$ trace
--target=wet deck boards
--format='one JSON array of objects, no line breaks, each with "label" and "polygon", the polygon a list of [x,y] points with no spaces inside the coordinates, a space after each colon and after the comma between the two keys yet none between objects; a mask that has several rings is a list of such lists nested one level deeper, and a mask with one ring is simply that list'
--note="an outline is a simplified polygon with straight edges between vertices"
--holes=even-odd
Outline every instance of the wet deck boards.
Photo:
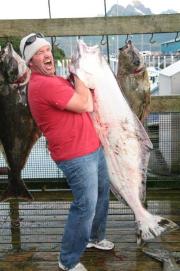
[{"label": "wet deck boards", "polygon": [[[67,217],[70,201],[66,199],[66,192],[54,192],[52,191],[45,194],[34,193],[35,200],[32,202],[27,202],[23,201],[19,202],[13,201],[5,203],[0,203],[0,271],[59,271],[57,264],[61,239],[65,222]],[[88,249],[83,256],[82,261],[89,271],[153,271],[159,271],[163,269],[160,263],[146,256],[137,248],[135,230],[134,216],[131,210],[123,204],[117,201],[111,200],[110,204],[107,227],[107,238],[111,240],[115,243],[115,249],[109,252],[105,252],[93,249]],[[147,207],[152,213],[159,214],[171,219],[180,225],[180,190],[149,190],[147,196]],[[167,234],[148,243],[149,246],[156,248],[163,248],[174,251],[180,252],[180,231],[178,230]]]}]

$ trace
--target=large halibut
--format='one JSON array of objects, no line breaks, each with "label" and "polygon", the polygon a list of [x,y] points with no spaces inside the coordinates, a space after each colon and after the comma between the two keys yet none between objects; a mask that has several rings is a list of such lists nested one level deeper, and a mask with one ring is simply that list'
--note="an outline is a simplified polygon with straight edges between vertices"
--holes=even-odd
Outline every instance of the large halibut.
[{"label": "large halibut", "polygon": [[144,207],[142,203],[145,198],[146,184],[146,176],[150,152],[152,148],[152,144],[143,126],[131,109],[122,94],[114,75],[105,59],[101,53],[100,49],[97,45],[89,47],[80,39],[77,44],[77,50],[73,56],[70,67],[70,71],[76,74],[85,84],[89,88],[94,89],[93,93],[94,105],[94,111],[92,114],[92,118],[104,149],[110,176],[111,186],[112,191],[118,199],[124,198],[124,200],[134,212],[138,230],[138,241],[151,239],[166,231],[172,230],[178,227],[175,223],[168,219],[149,213]]}]

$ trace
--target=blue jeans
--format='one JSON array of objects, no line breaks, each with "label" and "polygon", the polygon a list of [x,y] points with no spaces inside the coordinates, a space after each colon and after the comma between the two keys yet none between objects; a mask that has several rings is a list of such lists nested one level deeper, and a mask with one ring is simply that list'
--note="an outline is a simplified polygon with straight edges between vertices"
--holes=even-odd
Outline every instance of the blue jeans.
[{"label": "blue jeans", "polygon": [[104,149],[100,148],[98,150],[88,155],[70,160],[59,162],[56,165],[62,170],[66,176],[74,198],[70,208],[68,219],[64,231],[61,248],[60,259],[61,262],[65,267],[70,268],[74,267],[80,260],[81,256],[85,250],[89,239],[99,241],[105,238],[105,233],[109,202],[109,177],[103,150]]}]

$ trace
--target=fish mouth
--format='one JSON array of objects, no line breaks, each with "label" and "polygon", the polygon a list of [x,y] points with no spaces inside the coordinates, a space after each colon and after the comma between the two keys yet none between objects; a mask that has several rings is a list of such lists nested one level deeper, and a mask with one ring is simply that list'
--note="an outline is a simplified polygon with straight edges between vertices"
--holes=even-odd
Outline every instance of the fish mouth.
[{"label": "fish mouth", "polygon": [[29,81],[31,73],[31,71],[27,66],[27,68],[24,73],[25,74],[19,75],[17,80],[13,82],[13,85],[16,84],[21,87],[27,85]]}]

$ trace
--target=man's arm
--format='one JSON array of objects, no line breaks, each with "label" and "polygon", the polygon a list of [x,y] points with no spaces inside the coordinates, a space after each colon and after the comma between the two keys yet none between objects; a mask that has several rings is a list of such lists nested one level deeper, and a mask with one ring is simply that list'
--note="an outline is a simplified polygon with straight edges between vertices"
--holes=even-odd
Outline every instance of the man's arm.
[{"label": "man's arm", "polygon": [[74,83],[75,91],[72,97],[69,101],[66,106],[66,109],[72,111],[79,113],[86,112],[92,112],[93,110],[93,101],[91,92],[77,76],[74,76]]}]

